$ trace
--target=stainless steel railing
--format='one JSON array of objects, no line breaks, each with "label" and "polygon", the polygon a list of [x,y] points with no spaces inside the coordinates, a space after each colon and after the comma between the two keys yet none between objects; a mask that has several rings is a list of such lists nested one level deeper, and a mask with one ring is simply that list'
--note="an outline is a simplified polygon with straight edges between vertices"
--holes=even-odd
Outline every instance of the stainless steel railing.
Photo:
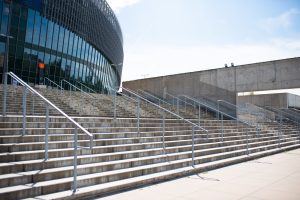
[{"label": "stainless steel railing", "polygon": [[81,86],[81,90],[83,90],[82,87],[88,90],[88,92],[90,92],[97,93],[97,92],[89,87],[78,81],[75,82],[77,83]]},{"label": "stainless steel railing", "polygon": [[192,166],[194,166],[195,161],[194,163],[195,156],[194,151],[195,147],[195,141],[199,139],[195,139],[195,128],[198,128],[200,132],[201,131],[204,131],[206,134],[206,139],[208,139],[208,130],[194,123],[167,109],[141,96],[137,93],[129,89],[123,87],[119,87],[121,88],[123,93],[126,92],[142,101],[146,102],[152,105],[156,108],[160,110],[162,113],[163,139],[163,148],[165,148],[165,113],[167,113],[189,124],[192,126]]},{"label": "stainless steel railing", "polygon": [[172,104],[177,107],[176,108],[177,114],[180,114],[180,108],[181,102],[183,106],[184,104],[184,110],[186,113],[187,109],[187,106],[189,106],[193,108],[193,111],[195,115],[198,115],[199,111],[196,108],[195,104],[193,104],[186,102],[175,96],[167,92],[164,94],[166,94],[166,99],[168,99],[167,97],[171,97]]},{"label": "stainless steel railing", "polygon": [[218,120],[221,121],[221,128],[222,140],[223,142],[224,134],[224,117],[235,120],[237,122],[239,122],[246,125],[248,128],[247,130],[246,128],[247,148],[247,153],[249,156],[249,135],[248,133],[250,128],[255,128],[256,132],[256,136],[258,137],[258,130],[256,126],[245,121],[237,118],[221,111],[216,108],[213,107],[202,102],[197,100],[197,99],[190,97],[186,95],[180,95],[179,98],[184,98],[184,101],[188,101],[195,102],[196,104],[199,108],[199,110],[204,107],[206,107],[210,110],[214,112],[218,115],[221,115],[221,118],[217,117]]},{"label": "stainless steel railing", "polygon": [[[3,112],[2,114],[4,118],[6,116],[7,100],[7,76],[9,76],[19,84],[24,87],[23,88],[23,95],[22,99],[23,109],[23,128],[22,134],[23,136],[27,133],[25,132],[26,128],[26,95],[27,91],[29,91],[33,93],[38,97],[44,101],[46,109],[45,114],[45,151],[44,156],[45,160],[49,160],[48,153],[49,149],[48,148],[49,126],[49,107],[53,108],[63,116],[74,125],[74,153],[73,176],[73,183],[72,187],[73,191],[77,191],[77,150],[80,148],[87,148],[91,150],[93,147],[93,135],[78,123],[59,108],[45,97],[38,92],[13,73],[11,72],[10,72],[5,74],[5,80],[3,92]],[[79,146],[77,141],[78,137],[77,133],[79,128],[84,134],[88,136],[89,140],[89,147],[85,147]]]}]

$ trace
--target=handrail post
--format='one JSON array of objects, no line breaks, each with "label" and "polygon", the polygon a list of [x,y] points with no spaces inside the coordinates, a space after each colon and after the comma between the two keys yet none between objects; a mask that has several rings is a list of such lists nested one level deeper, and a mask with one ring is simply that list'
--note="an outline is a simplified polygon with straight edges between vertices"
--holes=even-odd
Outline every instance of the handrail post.
[{"label": "handrail post", "polygon": [[179,114],[179,99],[177,99],[177,114]]},{"label": "handrail post", "polygon": [[219,121],[219,116],[220,110],[219,101],[217,101],[218,110],[217,111],[217,118]]},{"label": "handrail post", "polygon": [[46,110],[46,114],[45,129],[45,160],[48,160],[48,141],[49,125],[49,104],[47,103],[45,103]]},{"label": "handrail post", "polygon": [[247,128],[246,131],[246,135],[247,149],[247,155],[249,155],[249,135],[248,131],[249,133],[249,128]]},{"label": "handrail post", "polygon": [[195,158],[194,150],[195,146],[194,148],[195,144],[194,137],[195,133],[194,135],[195,129],[194,131],[195,127],[193,125],[192,127],[192,167],[194,167],[194,156]]},{"label": "handrail post", "polygon": [[141,99],[137,98],[137,128],[139,134],[140,132],[140,100]]},{"label": "handrail post", "polygon": [[73,192],[76,192],[77,188],[77,150],[78,146],[77,141],[77,126],[75,126],[74,131],[74,158],[73,163],[74,161],[73,166]]},{"label": "handrail post", "polygon": [[114,91],[113,98],[113,110],[114,122],[116,119],[116,93],[118,92]]},{"label": "handrail post", "polygon": [[23,86],[23,97],[22,99],[23,103],[22,101],[23,109],[23,123],[22,136],[26,135],[25,134],[26,126],[26,101],[27,91],[27,87],[25,86]]},{"label": "handrail post", "polygon": [[258,126],[258,122],[256,122],[256,137],[260,136],[259,135]]},{"label": "handrail post", "polygon": [[34,115],[35,109],[34,110],[35,106],[35,95],[33,92],[32,97],[32,115]]},{"label": "handrail post", "polygon": [[282,134],[282,112],[280,112],[280,131],[278,133],[278,148],[280,148],[280,137]]},{"label": "handrail post", "polygon": [[6,116],[6,108],[7,104],[6,106],[7,94],[7,76],[8,76],[6,72],[5,71],[4,79],[4,83],[3,94],[4,92],[3,97],[3,105],[2,109],[3,107],[2,114],[4,116]]},{"label": "handrail post", "polygon": [[162,120],[163,132],[163,149],[165,149],[165,114],[163,111],[162,115],[162,119],[163,121]]},{"label": "handrail post", "polygon": [[200,125],[201,122],[200,123],[201,118],[201,106],[199,102],[198,109],[198,125],[201,126],[201,123]]},{"label": "handrail post", "polygon": [[222,135],[222,142],[224,142],[224,132],[223,119],[223,113],[221,113],[221,121]]}]

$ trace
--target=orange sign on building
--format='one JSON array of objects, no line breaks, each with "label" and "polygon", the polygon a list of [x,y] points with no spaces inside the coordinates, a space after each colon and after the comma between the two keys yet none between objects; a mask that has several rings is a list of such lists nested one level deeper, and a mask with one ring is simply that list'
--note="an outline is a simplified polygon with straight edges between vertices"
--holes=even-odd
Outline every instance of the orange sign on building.
[{"label": "orange sign on building", "polygon": [[45,68],[45,64],[43,63],[38,63],[38,65],[39,69],[43,70]]}]

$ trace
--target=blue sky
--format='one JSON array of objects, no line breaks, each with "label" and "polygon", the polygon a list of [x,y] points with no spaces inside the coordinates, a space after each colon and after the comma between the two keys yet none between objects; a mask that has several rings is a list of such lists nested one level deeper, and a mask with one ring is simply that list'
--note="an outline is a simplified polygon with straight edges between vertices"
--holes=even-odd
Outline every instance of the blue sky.
[{"label": "blue sky", "polygon": [[163,75],[217,68],[224,67],[224,63],[244,64],[300,56],[300,0],[176,0],[107,0],[115,12],[122,28],[124,40],[124,54],[123,81]]}]

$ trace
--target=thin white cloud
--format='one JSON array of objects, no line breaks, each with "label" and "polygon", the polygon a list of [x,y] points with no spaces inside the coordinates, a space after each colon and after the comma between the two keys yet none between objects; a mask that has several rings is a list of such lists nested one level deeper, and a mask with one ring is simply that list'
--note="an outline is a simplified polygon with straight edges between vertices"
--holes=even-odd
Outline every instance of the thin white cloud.
[{"label": "thin white cloud", "polygon": [[261,21],[260,26],[265,30],[268,32],[272,32],[281,29],[288,29],[293,24],[294,18],[295,16],[300,14],[300,12],[298,9],[294,8],[293,8],[289,10],[279,15],[280,16],[272,17],[268,18]]},{"label": "thin white cloud", "polygon": [[141,1],[139,0],[107,0],[107,1],[110,6],[114,11],[114,12],[119,13],[121,9],[122,9],[129,6],[136,4]]}]

